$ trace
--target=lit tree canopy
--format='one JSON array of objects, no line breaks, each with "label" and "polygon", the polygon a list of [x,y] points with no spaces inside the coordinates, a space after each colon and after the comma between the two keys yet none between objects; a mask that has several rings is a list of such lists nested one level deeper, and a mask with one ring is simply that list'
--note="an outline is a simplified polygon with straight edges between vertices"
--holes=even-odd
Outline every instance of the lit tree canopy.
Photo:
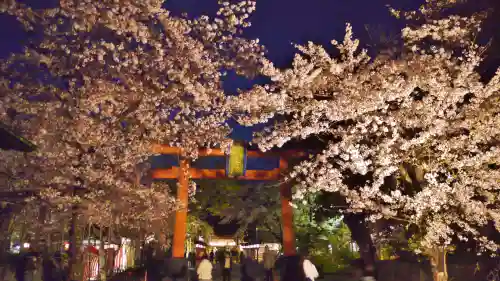
[{"label": "lit tree canopy", "polygon": [[[222,3],[218,18],[210,19],[204,16],[191,20],[171,16],[159,0],[137,1],[61,1],[56,8],[36,10],[14,0],[0,2],[0,11],[15,16],[27,30],[41,36],[32,36],[32,40],[21,54],[13,54],[7,59],[0,62],[0,121],[37,145],[37,151],[29,155],[11,154],[2,164],[12,177],[23,178],[24,186],[43,190],[42,195],[54,202],[79,203],[85,208],[89,218],[98,222],[113,221],[125,222],[132,219],[146,226],[165,218],[176,207],[163,185],[145,189],[140,183],[140,179],[148,169],[144,162],[151,153],[152,144],[163,143],[183,147],[188,152],[196,152],[195,147],[226,143],[229,128],[224,124],[229,115],[221,82],[223,71],[230,68],[243,75],[253,75],[264,50],[254,41],[240,39],[234,35],[247,25],[246,18],[254,9],[255,2]],[[74,186],[84,186],[86,191],[76,196],[67,190]],[[109,217],[121,216],[117,221]]]},{"label": "lit tree canopy", "polygon": [[[500,171],[498,167],[500,160],[500,69],[491,80],[484,82],[475,70],[481,61],[482,48],[473,41],[481,24],[479,16],[465,17],[451,15],[443,18],[430,20],[402,30],[403,48],[397,53],[370,58],[365,50],[358,50],[359,41],[353,39],[351,26],[347,25],[346,34],[343,42],[332,41],[340,53],[339,57],[331,57],[323,47],[310,43],[305,46],[297,46],[299,51],[290,69],[278,69],[268,60],[261,72],[272,79],[272,85],[258,86],[230,101],[242,112],[239,122],[248,125],[265,122],[274,118],[282,120],[258,135],[256,141],[262,150],[279,147],[292,140],[304,139],[316,136],[326,141],[325,149],[315,157],[302,163],[289,176],[297,180],[300,186],[297,196],[301,197],[304,192],[322,190],[338,192],[346,198],[352,212],[363,211],[374,214],[372,218],[398,218],[425,229],[422,245],[428,247],[450,243],[455,234],[464,239],[474,236],[490,250],[497,250],[498,244],[479,235],[478,229],[492,221],[500,231]],[[408,166],[418,171],[418,184],[409,188],[402,179]],[[422,10],[425,19],[433,11],[441,8],[436,1],[430,1]]]},{"label": "lit tree canopy", "polygon": [[[317,136],[326,140],[326,148],[314,158],[302,163],[289,175],[300,183],[299,197],[307,190],[323,190],[339,192],[348,200],[352,212],[364,211],[374,214],[373,219],[383,216],[403,219],[427,229],[422,245],[448,244],[455,231],[464,239],[473,235],[492,251],[499,246],[480,235],[477,229],[492,220],[500,230],[499,159],[500,71],[488,81],[482,81],[476,70],[484,50],[473,41],[481,23],[480,15],[465,17],[453,15],[437,18],[437,12],[455,2],[451,0],[429,1],[420,11],[404,15],[419,22],[402,30],[403,47],[397,52],[370,58],[354,39],[349,24],[343,42],[332,41],[341,55],[333,58],[320,46],[311,43],[299,47],[291,69],[279,69],[263,57],[263,47],[255,40],[246,40],[235,36],[248,24],[246,20],[256,5],[250,0],[234,4],[222,2],[218,18],[213,20],[203,16],[194,20],[172,17],[162,6],[163,1],[63,1],[54,9],[34,10],[13,0],[0,3],[0,10],[17,17],[27,29],[43,36],[35,37],[22,54],[15,54],[0,63],[0,120],[37,145],[38,151],[31,155],[10,155],[3,168],[12,177],[24,176],[16,185],[42,188],[44,196],[55,202],[69,196],[68,187],[85,186],[86,193],[62,201],[85,201],[88,206],[110,206],[87,215],[97,221],[111,221],[112,214],[145,214],[137,217],[141,224],[166,216],[175,208],[164,187],[142,188],[139,180],[148,168],[144,163],[153,143],[165,143],[182,147],[196,157],[196,147],[227,143],[228,128],[225,124],[227,118],[238,115],[240,123],[250,125],[269,121],[272,117],[283,121],[259,135],[255,140],[264,151],[292,140]],[[258,86],[235,97],[226,97],[221,86],[221,76],[228,68],[245,75],[261,74],[272,79],[271,85]],[[408,169],[418,171],[417,182],[410,187],[400,180]],[[356,184],[348,183],[353,177],[359,179]]]}]

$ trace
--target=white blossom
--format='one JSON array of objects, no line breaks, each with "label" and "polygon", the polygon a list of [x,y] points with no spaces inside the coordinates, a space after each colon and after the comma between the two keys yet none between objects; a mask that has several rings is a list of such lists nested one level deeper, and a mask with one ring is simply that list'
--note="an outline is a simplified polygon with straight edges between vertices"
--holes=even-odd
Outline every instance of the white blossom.
[{"label": "white blossom", "polygon": [[[3,152],[2,170],[9,172],[8,184],[1,186],[8,190],[33,189],[50,202],[60,203],[67,207],[75,202],[71,186],[83,187],[78,200],[80,214],[92,222],[106,225],[117,221],[129,227],[146,229],[167,223],[173,211],[178,207],[166,184],[157,183],[145,185],[140,181],[148,177],[149,171],[145,163],[152,154],[152,144],[164,144],[181,147],[186,157],[195,158],[199,146],[227,146],[229,129],[224,122],[232,115],[225,106],[226,97],[222,89],[220,69],[232,69],[241,74],[252,76],[257,72],[264,50],[255,40],[247,40],[237,36],[248,23],[249,13],[255,9],[255,1],[232,2],[228,5],[222,3],[217,20],[203,16],[192,20],[172,16],[162,7],[164,0],[119,1],[110,0],[96,1],[61,0],[58,9],[34,10],[20,2],[10,1],[0,4],[0,10],[14,16],[28,28],[43,31],[43,37],[33,39],[23,54],[12,54],[10,58],[0,62],[0,121],[36,145],[36,151],[27,155]],[[11,71],[18,67],[24,67],[23,71]]]},{"label": "white blossom", "polygon": [[[278,69],[268,60],[261,71],[274,81],[269,87],[258,86],[230,101],[232,106],[241,109],[239,120],[242,124],[256,124],[278,117],[276,124],[256,135],[255,141],[263,151],[279,147],[292,140],[299,140],[316,136],[326,142],[326,147],[313,158],[302,162],[288,175],[298,183],[297,197],[301,199],[304,193],[322,190],[339,193],[345,197],[352,212],[364,211],[372,214],[372,218],[398,218],[419,226],[424,230],[422,245],[426,247],[451,243],[451,238],[458,234],[464,237],[474,237],[488,249],[495,250],[499,245],[478,237],[478,230],[491,220],[500,231],[499,211],[500,195],[500,172],[493,164],[500,165],[500,117],[500,69],[490,81],[483,82],[476,70],[482,59],[480,55],[483,49],[473,41],[480,24],[477,16],[469,18],[450,16],[442,19],[427,21],[423,24],[401,30],[405,44],[397,57],[379,56],[370,59],[365,50],[358,50],[359,41],[353,39],[352,28],[348,25],[343,43],[332,41],[340,53],[340,57],[330,57],[323,47],[310,43],[299,47],[291,68]],[[353,178],[365,179],[356,184],[348,182]],[[409,172],[422,174],[411,178]],[[432,47],[425,39],[433,39]]]}]

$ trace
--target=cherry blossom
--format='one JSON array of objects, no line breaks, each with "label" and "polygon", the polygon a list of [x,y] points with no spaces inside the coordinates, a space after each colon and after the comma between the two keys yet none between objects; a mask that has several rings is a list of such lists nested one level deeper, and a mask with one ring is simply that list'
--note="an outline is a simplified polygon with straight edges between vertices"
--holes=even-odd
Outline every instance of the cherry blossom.
[{"label": "cherry blossom", "polygon": [[162,7],[163,1],[158,0],[136,1],[85,1],[61,0],[58,8],[35,10],[15,0],[0,3],[0,10],[15,17],[29,30],[42,35],[35,36],[22,53],[13,55],[0,62],[0,121],[36,145],[37,151],[27,155],[4,152],[6,160],[1,168],[10,173],[11,178],[23,178],[4,186],[9,190],[28,188],[36,190],[39,197],[66,211],[77,202],[80,214],[91,222],[105,225],[118,223],[133,228],[147,229],[160,223],[167,223],[171,214],[178,207],[166,184],[158,182],[144,184],[143,179],[148,177],[149,169],[145,163],[152,154],[152,144],[161,144],[183,147],[184,157],[195,157],[199,146],[227,146],[230,129],[225,123],[232,113],[225,107],[226,100],[221,81],[223,70],[234,70],[239,74],[251,76],[257,74],[265,49],[254,40],[247,40],[236,36],[249,25],[248,16],[255,8],[254,1],[222,2],[217,18],[200,17],[193,19],[175,17]]},{"label": "cherry blossom", "polygon": [[[352,27],[348,24],[343,42],[331,41],[341,55],[337,57],[330,56],[324,48],[311,42],[303,46],[297,46],[298,51],[290,68],[278,69],[269,61],[265,62],[261,72],[273,81],[271,85],[259,86],[230,100],[229,105],[240,110],[239,122],[248,125],[266,122],[274,118],[281,121],[257,134],[255,141],[263,151],[291,142],[316,136],[325,141],[325,148],[312,159],[302,162],[288,176],[297,182],[297,198],[308,192],[325,191],[338,192],[345,197],[350,206],[350,212],[370,212],[374,220],[381,218],[395,218],[420,226],[424,233],[421,243],[424,248],[450,244],[453,237],[475,237],[487,250],[496,251],[499,245],[481,236],[478,230],[492,221],[500,232],[499,210],[500,186],[499,158],[500,124],[500,68],[493,78],[485,83],[476,70],[482,59],[483,48],[473,41],[480,28],[480,21],[476,15],[468,18],[451,15],[438,19],[425,20],[423,24],[408,26],[402,30],[403,49],[391,56],[382,55],[370,58],[365,50],[359,50],[360,42],[353,38]],[[408,185],[407,170],[415,170],[419,176]],[[352,178],[362,179],[353,185]],[[438,3],[430,0],[429,5]]]}]

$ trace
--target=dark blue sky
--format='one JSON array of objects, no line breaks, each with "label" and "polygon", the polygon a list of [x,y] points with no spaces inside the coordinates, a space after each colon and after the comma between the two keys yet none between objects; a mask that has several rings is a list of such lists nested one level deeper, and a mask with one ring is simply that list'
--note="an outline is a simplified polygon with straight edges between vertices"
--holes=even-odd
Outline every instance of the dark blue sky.
[{"label": "dark blue sky", "polygon": [[[422,0],[257,0],[257,9],[251,18],[252,26],[246,30],[244,36],[250,38],[259,38],[269,51],[269,58],[279,66],[286,66],[290,63],[294,50],[292,43],[304,43],[311,41],[329,46],[332,39],[340,40],[344,37],[345,23],[350,22],[353,26],[353,30],[358,37],[367,38],[364,25],[378,26],[382,25],[386,30],[399,31],[401,26],[400,22],[389,15],[386,4],[399,8],[417,8]],[[186,12],[192,16],[205,15],[213,16],[218,9],[216,0],[168,0],[165,6],[176,14]]]},{"label": "dark blue sky", "polygon": [[[361,39],[361,44],[371,44],[369,37],[365,29],[366,24],[389,33],[397,34],[402,27],[401,22],[390,16],[386,7],[387,3],[397,8],[416,8],[423,0],[265,0],[257,0],[257,9],[251,18],[252,26],[242,35],[249,38],[259,38],[261,43],[265,45],[268,50],[268,56],[277,66],[284,67],[289,65],[295,51],[291,43],[304,43],[311,41],[330,47],[331,39],[342,40],[346,22],[351,22],[356,37]],[[14,20],[4,15],[0,15],[0,57],[4,57],[14,51],[20,51],[27,38],[20,25]],[[185,12],[192,16],[206,15],[214,16],[218,8],[217,0],[167,0],[166,7],[177,15]],[[227,92],[234,92],[238,88],[250,88],[253,82],[230,74],[224,85]],[[232,138],[250,140],[252,129],[239,126],[234,122],[230,122],[235,129]],[[56,0],[45,0],[44,3],[52,3]],[[39,7],[40,0],[22,2],[36,2]]]}]

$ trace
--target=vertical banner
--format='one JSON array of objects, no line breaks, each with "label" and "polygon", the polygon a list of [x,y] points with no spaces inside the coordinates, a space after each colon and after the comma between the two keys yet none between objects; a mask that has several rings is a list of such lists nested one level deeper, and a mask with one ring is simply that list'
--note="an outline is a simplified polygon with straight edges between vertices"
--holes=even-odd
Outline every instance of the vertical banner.
[{"label": "vertical banner", "polygon": [[246,165],[246,149],[244,145],[239,143],[233,143],[230,148],[230,152],[228,156],[226,168],[226,175],[231,178],[245,175]]},{"label": "vertical banner", "polygon": [[91,246],[87,246],[84,253],[83,264],[83,276],[82,280],[85,281],[94,280],[98,280],[99,272],[99,252],[95,247]]}]

